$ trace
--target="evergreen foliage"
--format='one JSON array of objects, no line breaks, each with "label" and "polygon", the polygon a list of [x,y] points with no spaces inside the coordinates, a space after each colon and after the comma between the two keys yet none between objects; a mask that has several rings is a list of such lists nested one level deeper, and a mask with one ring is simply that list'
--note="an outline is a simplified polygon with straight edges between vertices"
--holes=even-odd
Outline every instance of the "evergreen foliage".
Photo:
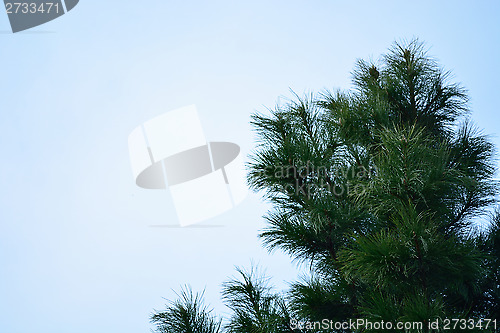
[{"label": "evergreen foliage", "polygon": [[[258,145],[249,164],[249,184],[253,190],[262,192],[275,208],[266,215],[267,226],[260,236],[268,250],[283,250],[294,259],[311,264],[312,277],[294,283],[285,298],[269,293],[263,281],[242,272],[243,282],[234,280],[224,285],[224,298],[234,314],[226,328],[228,332],[290,332],[290,318],[306,322],[327,319],[340,322],[358,318],[376,321],[428,323],[437,319],[500,319],[500,212],[490,214],[499,188],[493,177],[495,172],[492,143],[468,121],[467,95],[463,87],[451,81],[451,74],[443,70],[426,52],[422,43],[414,39],[407,43],[395,43],[377,64],[359,60],[353,73],[353,89],[295,98],[265,114],[253,114],[252,122],[258,137]],[[494,332],[475,327],[469,331]]]}]

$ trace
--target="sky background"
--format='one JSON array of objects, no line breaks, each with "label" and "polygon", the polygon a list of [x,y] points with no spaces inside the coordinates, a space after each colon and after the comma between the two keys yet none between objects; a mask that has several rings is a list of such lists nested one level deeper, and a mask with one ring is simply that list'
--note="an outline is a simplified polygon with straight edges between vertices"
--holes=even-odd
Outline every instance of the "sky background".
[{"label": "sky background", "polygon": [[298,93],[350,87],[351,71],[357,58],[376,60],[397,39],[417,37],[426,42],[431,52],[469,91],[473,121],[499,145],[499,97],[500,2],[496,1],[274,1],[104,1],[82,0],[71,12],[49,23],[21,33],[12,34],[6,13],[0,14],[0,59],[3,70],[0,80],[0,333],[134,333],[150,331],[149,317],[153,309],[160,309],[184,283],[205,292],[206,299],[221,315],[227,311],[220,300],[221,283],[235,273],[234,266],[249,267],[252,261],[261,265],[281,290],[301,272],[283,253],[268,254],[256,235],[265,226],[262,217],[269,208],[258,194],[251,194],[239,207],[201,224],[223,227],[187,228],[150,227],[177,223],[175,211],[167,191],[144,190],[135,185],[130,166],[127,143],[129,132],[145,121],[165,112],[195,103],[208,140],[239,143],[246,158],[256,144],[249,122],[251,114],[274,106],[280,96],[290,96],[289,88]]}]

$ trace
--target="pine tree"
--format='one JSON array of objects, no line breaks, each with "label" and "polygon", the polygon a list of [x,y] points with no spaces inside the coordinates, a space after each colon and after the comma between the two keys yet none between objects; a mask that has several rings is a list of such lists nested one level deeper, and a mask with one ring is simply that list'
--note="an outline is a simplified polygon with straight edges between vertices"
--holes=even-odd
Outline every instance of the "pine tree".
[{"label": "pine tree", "polygon": [[296,97],[285,105],[279,105],[268,115],[255,114],[253,120],[260,142],[251,162],[249,180],[254,190],[262,190],[275,207],[266,217],[269,224],[261,236],[268,249],[283,249],[295,259],[307,261],[313,265],[313,278],[297,283],[291,289],[291,301],[297,315],[306,320],[364,318],[375,321],[401,321],[426,323],[437,318],[498,318],[498,217],[494,218],[490,229],[482,234],[476,218],[486,214],[491,207],[498,189],[494,180],[493,145],[468,122],[467,98],[465,90],[458,84],[450,83],[450,73],[443,70],[425,51],[422,43],[414,40],[406,44],[395,43],[379,64],[358,61],[353,77],[354,90],[347,92],[327,92],[316,96]]},{"label": "pine tree", "polygon": [[[444,70],[428,55],[421,42],[413,40],[407,43],[395,43],[377,64],[359,60],[353,72],[353,90],[326,92],[293,98],[264,114],[254,114],[252,120],[258,139],[258,145],[249,164],[249,185],[256,191],[260,191],[275,207],[265,216],[267,226],[260,236],[268,250],[283,250],[296,260],[310,264],[311,276],[294,283],[285,298],[267,289],[263,279],[241,271],[242,280],[231,280],[224,285],[223,297],[233,314],[224,328],[226,332],[301,332],[289,326],[290,320],[316,322],[326,319],[335,322],[362,319],[372,322],[420,322],[424,328],[410,328],[409,332],[443,332],[444,319],[461,319],[454,332],[465,322],[468,332],[495,332],[494,325],[477,327],[479,319],[496,319],[500,327],[500,211],[493,212],[499,187],[494,178],[494,146],[469,120],[466,91],[461,85],[451,82],[451,73]],[[309,332],[368,332],[372,330],[361,327],[357,329],[305,330]],[[441,329],[432,331],[427,325],[440,319]],[[403,330],[385,328],[386,332]]]}]

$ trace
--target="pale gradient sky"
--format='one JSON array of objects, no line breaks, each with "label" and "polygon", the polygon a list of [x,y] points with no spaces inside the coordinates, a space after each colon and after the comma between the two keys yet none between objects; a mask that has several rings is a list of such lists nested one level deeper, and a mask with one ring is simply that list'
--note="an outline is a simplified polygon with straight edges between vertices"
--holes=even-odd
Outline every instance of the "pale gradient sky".
[{"label": "pale gradient sky", "polygon": [[357,58],[377,58],[396,39],[417,37],[426,42],[432,53],[469,90],[473,120],[499,145],[498,93],[500,37],[500,3],[496,1],[252,1],[83,1],[63,17],[23,33],[11,34],[7,14],[0,14],[0,60],[5,71],[0,80],[0,156],[0,333],[124,333],[149,332],[149,312],[164,305],[163,297],[172,298],[181,285],[188,283],[196,290],[206,289],[206,299],[221,313],[225,311],[219,299],[221,282],[233,274],[235,265],[248,267],[252,259],[262,265],[281,288],[296,278],[296,270],[284,254],[267,255],[256,235],[264,225],[261,217],[268,208],[257,195],[252,195],[240,206],[203,224],[225,226],[217,228],[153,228],[149,225],[176,224],[176,216],[168,192],[144,190],[135,186],[128,158],[127,137],[136,126],[164,112],[195,103],[209,141],[230,141],[241,145],[245,157],[255,145],[249,122],[251,113],[273,106],[280,95],[289,96],[289,88],[301,92],[350,87],[350,73]]}]

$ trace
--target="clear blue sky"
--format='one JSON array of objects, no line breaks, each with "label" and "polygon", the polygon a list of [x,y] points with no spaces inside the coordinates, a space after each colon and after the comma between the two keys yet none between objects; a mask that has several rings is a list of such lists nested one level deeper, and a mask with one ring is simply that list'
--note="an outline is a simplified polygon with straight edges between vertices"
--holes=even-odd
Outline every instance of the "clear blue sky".
[{"label": "clear blue sky", "polygon": [[175,224],[176,215],[168,193],[140,189],[134,185],[127,149],[127,136],[136,126],[157,115],[185,105],[196,104],[208,139],[236,142],[247,155],[255,145],[248,119],[251,113],[273,106],[280,95],[289,96],[289,87],[298,92],[350,87],[350,72],[357,58],[376,59],[396,39],[418,37],[427,43],[431,53],[469,89],[473,120],[499,145],[499,105],[500,2],[496,1],[223,1],[101,1],[81,0],[79,6],[57,20],[23,33],[11,34],[6,14],[0,14],[0,58],[3,70],[0,80],[0,258],[0,333],[133,333],[149,331],[148,317],[153,308],[160,309],[181,285],[188,283],[196,290],[206,289],[206,298],[220,313],[225,311],[219,299],[220,283],[234,273],[234,265],[249,267],[251,259],[265,267],[280,288],[296,278],[297,271],[284,254],[267,255],[256,235],[264,225],[261,217],[268,208],[257,195],[251,195],[240,207],[204,223],[222,228],[154,228],[150,225]]}]

